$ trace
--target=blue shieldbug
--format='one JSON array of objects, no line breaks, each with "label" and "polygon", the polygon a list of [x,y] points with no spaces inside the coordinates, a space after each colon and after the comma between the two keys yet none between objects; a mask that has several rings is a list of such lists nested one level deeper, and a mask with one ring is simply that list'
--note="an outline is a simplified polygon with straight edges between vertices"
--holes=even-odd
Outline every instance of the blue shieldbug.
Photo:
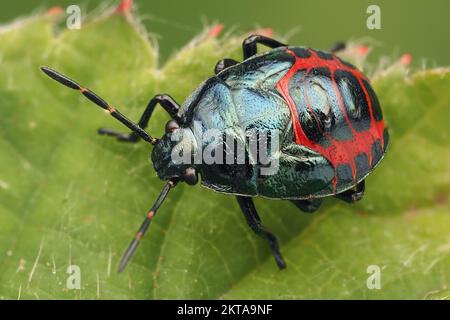
[{"label": "blue shieldbug", "polygon": [[[167,182],[122,258],[119,267],[119,273],[123,270],[132,256],[160,206],[171,189],[181,182],[193,185],[198,182],[200,175],[202,185],[217,191],[235,196],[247,222],[254,232],[268,241],[279,268],[287,266],[280,253],[276,237],[263,227],[251,197],[260,196],[276,199],[288,199],[303,211],[310,212],[317,210],[323,197],[332,196],[348,202],[361,200],[365,189],[364,180],[378,164],[383,157],[388,143],[388,134],[377,97],[368,80],[358,69],[333,54],[344,45],[338,45],[329,53],[302,47],[291,47],[263,35],[252,35],[243,41],[243,63],[227,58],[216,63],[215,75],[203,82],[181,106],[166,94],[158,95],[151,99],[138,123],[134,123],[89,89],[83,87],[67,77],[47,67],[42,67],[42,71],[55,80],[68,87],[79,91],[88,99],[108,112],[131,130],[130,135],[107,129],[99,129],[100,134],[111,136],[125,142],[136,142],[142,139],[154,146],[151,156],[152,161],[159,178]],[[280,132],[279,150],[275,153],[278,164],[277,172],[270,175],[261,175],[262,164],[257,162],[238,164],[173,163],[171,155],[176,143],[174,135],[183,136],[183,152],[192,157],[206,148],[206,142],[198,142],[193,132],[195,122],[200,123],[203,131],[211,129],[228,130],[234,133],[236,140],[247,141],[245,135],[249,128],[258,134]],[[173,119],[166,124],[164,136],[158,140],[144,131],[157,104],[162,106]],[[272,49],[257,55],[257,44],[268,46]],[[247,144],[244,150],[245,156],[250,157]]]}]

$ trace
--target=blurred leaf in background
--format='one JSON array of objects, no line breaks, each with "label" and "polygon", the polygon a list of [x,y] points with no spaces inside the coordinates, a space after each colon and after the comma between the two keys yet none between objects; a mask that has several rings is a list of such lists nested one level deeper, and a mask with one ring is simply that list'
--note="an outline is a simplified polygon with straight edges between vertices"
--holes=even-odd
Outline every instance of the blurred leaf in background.
[{"label": "blurred leaf in background", "polygon": [[[301,44],[315,48],[328,49],[333,42],[344,40],[362,40],[370,42],[373,50],[369,58],[373,62],[377,62],[380,57],[406,52],[412,53],[415,58],[413,64],[416,68],[424,65],[430,68],[440,65],[450,65],[450,44],[448,40],[450,2],[446,0],[411,0],[347,0],[343,1],[325,0],[318,1],[300,0],[242,0],[211,1],[207,0],[185,1],[170,0],[160,1],[134,0],[139,10],[139,17],[142,22],[160,41],[159,47],[160,57],[164,61],[178,50],[206,25],[219,22],[236,29],[245,30],[261,27],[273,27],[279,35],[289,35],[290,43]],[[5,23],[17,17],[28,14],[40,4],[40,8],[47,8],[57,5],[66,8],[72,5],[79,5],[85,18],[97,15],[109,4],[117,2],[117,0],[40,0],[21,0],[6,2],[0,11],[0,23]],[[379,6],[381,13],[381,29],[368,30],[366,23],[369,16],[366,9],[371,5]]]},{"label": "blurred leaf in background", "polygon": [[[123,128],[79,95],[56,84],[40,72],[39,66],[48,65],[71,76],[100,94],[132,119],[138,119],[148,101],[155,93],[167,92],[180,102],[202,81],[211,75],[216,61],[226,56],[241,60],[240,45],[244,35],[216,37],[217,28],[208,28],[163,64],[158,62],[158,49],[130,14],[110,11],[83,24],[82,30],[55,30],[57,16],[47,13],[28,18],[0,30],[0,295],[4,299],[73,299],[258,298],[430,298],[437,299],[448,298],[450,282],[450,213],[448,199],[450,184],[450,158],[448,121],[450,114],[450,70],[445,68],[419,71],[408,75],[405,60],[393,61],[387,69],[378,70],[372,77],[391,133],[391,146],[383,163],[367,180],[367,194],[359,204],[349,205],[329,198],[318,213],[311,215],[301,213],[287,201],[256,200],[262,219],[279,237],[288,266],[283,272],[278,270],[265,243],[249,230],[233,198],[196,187],[181,186],[171,193],[128,269],[119,276],[115,271],[120,255],[163,185],[156,177],[149,160],[150,149],[147,144],[127,145],[95,134],[98,127]],[[167,117],[159,108],[150,124],[150,130],[156,137],[162,133]],[[370,290],[367,285],[370,266],[377,266],[381,272],[381,289]],[[71,265],[79,266],[81,274],[79,291],[67,285]],[[365,61],[358,56],[358,44],[351,44],[343,57],[361,65]]]}]

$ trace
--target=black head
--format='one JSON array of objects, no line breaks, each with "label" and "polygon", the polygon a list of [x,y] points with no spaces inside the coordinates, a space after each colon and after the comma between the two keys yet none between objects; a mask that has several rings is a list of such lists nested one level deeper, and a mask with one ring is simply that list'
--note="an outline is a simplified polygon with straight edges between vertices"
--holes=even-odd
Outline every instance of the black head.
[{"label": "black head", "polygon": [[180,127],[178,123],[174,120],[170,120],[165,127],[165,134],[158,141],[152,151],[151,158],[155,170],[160,179],[166,181],[170,179],[176,179],[185,182],[190,185],[195,185],[198,181],[198,177],[196,165],[194,163],[193,155],[196,147],[194,134],[190,128]]}]

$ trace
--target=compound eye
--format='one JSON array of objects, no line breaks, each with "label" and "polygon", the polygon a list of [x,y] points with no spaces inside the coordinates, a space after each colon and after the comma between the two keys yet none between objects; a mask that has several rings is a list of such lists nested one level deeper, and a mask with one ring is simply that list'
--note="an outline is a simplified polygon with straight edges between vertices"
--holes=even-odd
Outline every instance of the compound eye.
[{"label": "compound eye", "polygon": [[179,128],[179,127],[178,123],[174,120],[171,120],[167,122],[165,127],[165,131],[166,133],[170,133]]},{"label": "compound eye", "polygon": [[195,169],[193,168],[187,168],[184,175],[184,180],[187,184],[192,185],[193,185],[197,184],[198,180],[198,177]]}]

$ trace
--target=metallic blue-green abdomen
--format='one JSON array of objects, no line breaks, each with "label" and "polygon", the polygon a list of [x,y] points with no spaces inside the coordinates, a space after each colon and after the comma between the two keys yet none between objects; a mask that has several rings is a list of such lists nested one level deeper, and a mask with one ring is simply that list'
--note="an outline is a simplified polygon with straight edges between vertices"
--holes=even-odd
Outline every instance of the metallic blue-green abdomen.
[{"label": "metallic blue-green abdomen", "polygon": [[[232,136],[235,141],[244,142],[246,160],[243,165],[236,162],[221,164],[212,164],[198,163],[196,167],[202,178],[202,185],[220,192],[252,196],[259,195],[270,198],[303,199],[327,196],[344,191],[363,179],[381,159],[383,152],[378,151],[373,153],[378,156],[373,163],[364,164],[356,163],[359,174],[358,179],[340,180],[339,171],[333,164],[332,158],[327,158],[316,149],[298,142],[299,134],[293,128],[292,108],[296,108],[297,118],[294,123],[308,130],[308,117],[306,105],[294,91],[292,95],[294,101],[290,105],[277,86],[287,73],[301,71],[300,67],[296,65],[299,56],[307,60],[307,54],[314,53],[323,62],[330,58],[321,52],[297,47],[283,47],[260,54],[228,68],[206,81],[185,101],[179,114],[194,134],[197,145],[196,154],[209,150],[213,146],[225,145],[223,159],[233,147],[223,140],[203,139],[202,136],[214,129]],[[319,94],[312,108],[318,108],[319,113],[327,109],[333,113],[333,121],[329,129],[332,135],[340,133],[345,124],[336,99],[332,101],[330,89],[333,85],[331,75],[305,72],[305,76],[318,90]],[[277,169],[268,175],[260,173],[268,165],[259,162],[249,143],[249,132],[258,135],[278,136],[279,147],[271,155],[271,164],[277,163]],[[327,135],[321,127],[309,129],[318,137],[318,145]],[[356,90],[346,77],[340,86],[346,86],[351,90]],[[345,101],[357,105],[356,96],[349,95]],[[331,57],[340,66],[344,66],[341,60]],[[321,96],[329,100],[326,104],[320,100]],[[364,123],[358,117],[357,124]],[[297,88],[289,86],[289,90]]]}]

